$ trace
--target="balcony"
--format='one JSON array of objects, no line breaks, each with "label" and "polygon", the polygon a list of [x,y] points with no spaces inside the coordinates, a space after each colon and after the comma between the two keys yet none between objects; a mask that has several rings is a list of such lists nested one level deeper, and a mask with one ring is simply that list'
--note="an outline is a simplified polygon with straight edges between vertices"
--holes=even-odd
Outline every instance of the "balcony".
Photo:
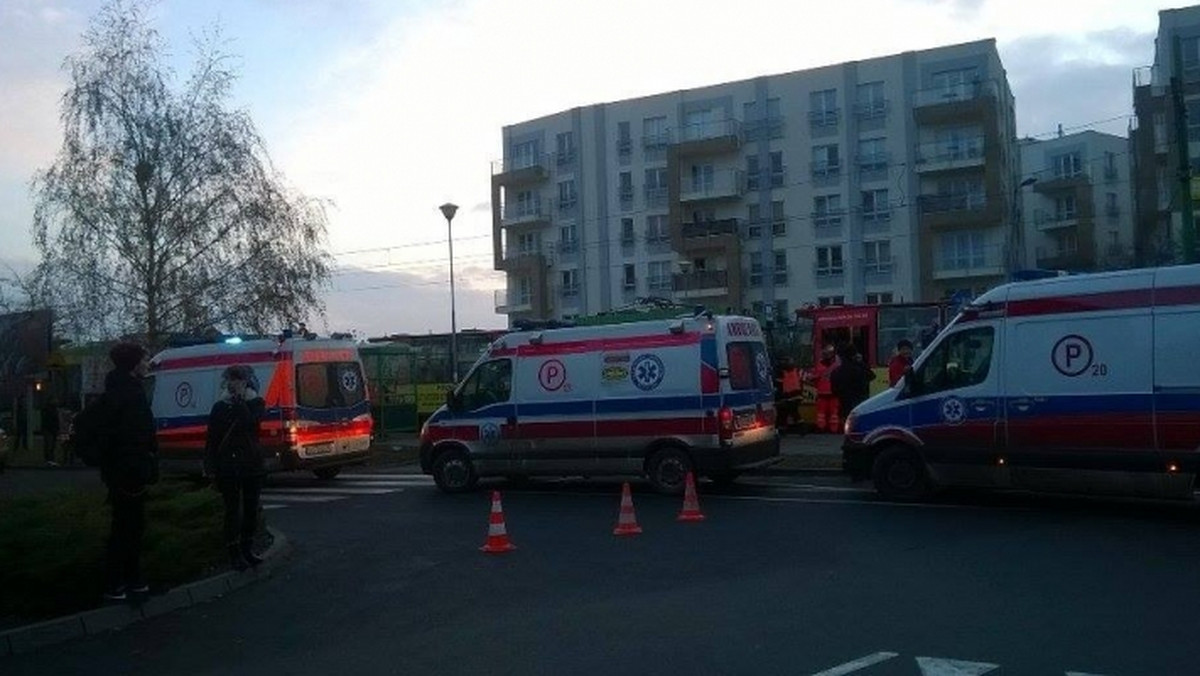
[{"label": "balcony", "polygon": [[494,161],[492,165],[492,179],[494,183],[505,186],[513,186],[533,184],[544,180],[549,176],[547,156],[536,156],[534,157],[520,157]]},{"label": "balcony", "polygon": [[1061,229],[1074,227],[1079,224],[1079,216],[1077,211],[1047,212],[1039,210],[1034,212],[1034,220],[1035,226],[1038,231],[1047,232]]},{"label": "balcony", "polygon": [[738,120],[732,119],[703,122],[681,126],[677,152],[681,155],[712,154],[730,152],[738,149],[741,145],[743,137],[742,125]]},{"label": "balcony", "polygon": [[684,239],[718,237],[728,235],[736,236],[739,232],[739,221],[735,218],[717,220],[686,223],[681,223],[681,232]]},{"label": "balcony", "polygon": [[932,228],[974,225],[997,224],[1001,217],[998,209],[993,207],[982,193],[968,193],[953,195],[918,195],[918,204],[923,223]]},{"label": "balcony", "polygon": [[507,271],[529,270],[545,264],[545,253],[540,247],[530,248],[515,248],[503,250],[499,270]]},{"label": "balcony", "polygon": [[543,199],[536,199],[528,201],[519,201],[515,203],[505,203],[501,205],[501,225],[506,228],[531,227],[546,225],[550,220],[550,209],[548,201]]},{"label": "balcony", "polygon": [[532,295],[528,293],[521,294],[518,290],[510,289],[499,289],[494,292],[494,305],[496,314],[508,314],[532,311]]},{"label": "balcony", "polygon": [[680,202],[688,202],[711,200],[734,199],[741,197],[745,188],[744,172],[738,170],[726,170],[707,175],[692,176],[686,173],[680,177]]},{"label": "balcony", "polygon": [[832,128],[837,126],[840,120],[840,109],[836,108],[830,108],[828,109],[810,111],[809,116],[810,126],[817,129],[824,128]]},{"label": "balcony", "polygon": [[975,247],[968,250],[942,251],[936,252],[933,267],[933,279],[940,280],[996,276],[1005,274],[1005,265],[1003,248],[998,245],[986,245],[981,247]]},{"label": "balcony", "polygon": [[718,296],[726,295],[728,291],[728,274],[726,270],[702,270],[674,274],[673,279],[673,288],[678,299]]},{"label": "balcony", "polygon": [[1040,180],[1033,184],[1033,190],[1040,193],[1047,193],[1066,190],[1073,190],[1091,183],[1090,172],[1084,168],[1079,171],[1070,173],[1057,173]]},{"label": "balcony", "polygon": [[915,171],[919,173],[928,173],[982,167],[985,161],[984,152],[984,136],[974,138],[945,142],[926,143],[917,145],[915,155]]},{"label": "balcony", "polygon": [[644,135],[642,138],[642,146],[644,151],[659,151],[664,150],[673,143],[673,133],[668,129],[663,131]]},{"label": "balcony", "polygon": [[999,90],[997,82],[988,80],[927,89],[915,92],[913,100],[913,114],[919,124],[929,124],[977,118],[990,106],[996,106]]}]

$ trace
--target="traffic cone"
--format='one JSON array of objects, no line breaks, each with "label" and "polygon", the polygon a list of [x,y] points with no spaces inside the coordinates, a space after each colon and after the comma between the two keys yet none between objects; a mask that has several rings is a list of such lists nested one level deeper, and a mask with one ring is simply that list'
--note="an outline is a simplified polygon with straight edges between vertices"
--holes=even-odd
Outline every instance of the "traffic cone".
[{"label": "traffic cone", "polygon": [[499,491],[493,491],[487,540],[479,551],[494,554],[503,553],[515,550],[516,546],[511,543],[508,537]]},{"label": "traffic cone", "polygon": [[637,523],[631,494],[630,485],[627,481],[623,486],[618,523],[613,532],[616,536],[634,535],[642,533],[642,529]]},{"label": "traffic cone", "polygon": [[700,512],[693,474],[688,472],[685,479],[685,492],[683,508],[677,517],[677,521],[691,522],[704,520],[705,516]]}]

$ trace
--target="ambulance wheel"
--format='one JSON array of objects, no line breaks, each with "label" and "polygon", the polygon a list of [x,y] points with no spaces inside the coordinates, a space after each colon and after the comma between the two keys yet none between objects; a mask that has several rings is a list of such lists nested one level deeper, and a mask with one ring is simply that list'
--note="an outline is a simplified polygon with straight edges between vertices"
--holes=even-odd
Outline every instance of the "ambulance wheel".
[{"label": "ambulance wheel", "polygon": [[901,446],[890,446],[879,453],[874,463],[872,474],[876,490],[886,498],[903,501],[918,501],[930,496],[930,485],[924,463],[918,454],[911,449]]},{"label": "ambulance wheel", "polygon": [[475,488],[478,478],[471,461],[466,452],[460,449],[452,449],[444,452],[437,456],[432,467],[432,474],[436,484],[443,492],[450,493],[466,492]]},{"label": "ambulance wheel", "polygon": [[336,477],[341,472],[341,467],[327,467],[323,468],[320,468],[313,470],[316,477],[322,480],[330,480]]},{"label": "ambulance wheel", "polygon": [[677,447],[667,447],[656,451],[650,457],[646,464],[646,471],[651,484],[657,492],[667,495],[680,495],[685,491],[686,474],[693,471],[692,461],[685,451]]}]

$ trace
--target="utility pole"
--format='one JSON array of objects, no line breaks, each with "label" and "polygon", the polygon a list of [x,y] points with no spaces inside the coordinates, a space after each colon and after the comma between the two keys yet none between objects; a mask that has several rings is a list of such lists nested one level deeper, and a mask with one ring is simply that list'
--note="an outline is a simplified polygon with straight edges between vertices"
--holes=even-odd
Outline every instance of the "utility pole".
[{"label": "utility pole", "polygon": [[1178,171],[1181,223],[1182,262],[1186,264],[1196,262],[1195,230],[1191,189],[1191,177],[1187,114],[1183,89],[1183,67],[1181,38],[1177,35],[1173,38],[1171,86],[1177,151],[1179,155],[1179,167]]}]

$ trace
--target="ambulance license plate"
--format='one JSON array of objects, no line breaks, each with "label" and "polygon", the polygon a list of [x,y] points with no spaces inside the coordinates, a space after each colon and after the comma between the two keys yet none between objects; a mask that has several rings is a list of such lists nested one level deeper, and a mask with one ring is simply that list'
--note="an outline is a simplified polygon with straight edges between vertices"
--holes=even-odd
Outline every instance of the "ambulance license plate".
[{"label": "ambulance license plate", "polygon": [[739,429],[746,429],[754,427],[757,421],[757,417],[755,413],[747,413],[739,414],[736,418],[736,427]]},{"label": "ambulance license plate", "polygon": [[305,456],[308,457],[319,456],[332,454],[334,449],[332,443],[324,443],[305,447]]}]

